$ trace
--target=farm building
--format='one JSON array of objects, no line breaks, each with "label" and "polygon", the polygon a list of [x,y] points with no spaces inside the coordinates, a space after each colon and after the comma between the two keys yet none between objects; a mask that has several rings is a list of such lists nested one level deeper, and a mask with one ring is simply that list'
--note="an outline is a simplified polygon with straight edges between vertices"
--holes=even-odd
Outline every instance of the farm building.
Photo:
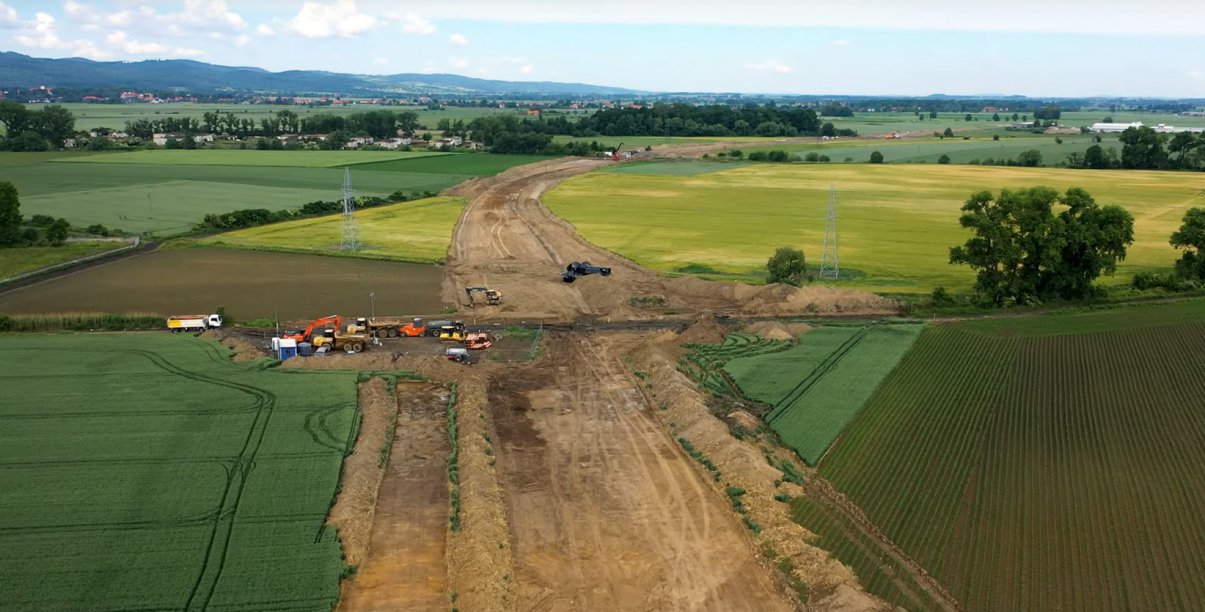
[{"label": "farm building", "polygon": [[1090,127],[1091,131],[1101,133],[1120,133],[1132,127],[1141,127],[1143,126],[1142,122],[1122,123],[1108,123],[1098,122],[1100,123],[1095,123]]}]

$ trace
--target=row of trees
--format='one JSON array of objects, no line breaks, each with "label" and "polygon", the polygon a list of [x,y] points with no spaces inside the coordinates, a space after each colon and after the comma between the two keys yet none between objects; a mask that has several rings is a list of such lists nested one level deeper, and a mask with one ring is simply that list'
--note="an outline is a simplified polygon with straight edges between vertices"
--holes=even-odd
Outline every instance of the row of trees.
[{"label": "row of trees", "polygon": [[75,117],[66,108],[56,105],[49,105],[40,110],[28,110],[24,104],[4,100],[0,105],[0,122],[4,125],[6,134],[4,138],[0,138],[0,150],[17,151],[40,151],[61,148],[65,140],[74,134]]},{"label": "row of trees", "polygon": [[[203,233],[235,230],[294,219],[334,214],[343,211],[343,202],[337,201],[315,201],[305,204],[301,208],[272,211],[267,209],[242,209],[229,212],[208,214],[203,217],[202,221],[194,225],[194,231]],[[408,193],[399,190],[385,197],[373,196],[356,198],[356,209],[372,207],[434,196],[434,192]]]},{"label": "row of trees", "polygon": [[257,136],[270,137],[290,134],[307,135],[346,132],[353,136],[369,136],[377,139],[396,137],[399,133],[411,137],[421,126],[416,112],[407,111],[378,110],[347,114],[320,113],[302,119],[292,110],[280,110],[270,116],[261,118],[258,122],[250,118],[238,117],[235,113],[210,111],[203,114],[202,118],[183,117],[144,118],[126,123],[126,132],[132,136],[149,139],[156,133],[170,133],[195,134],[201,132],[223,134],[244,138]]},{"label": "row of trees", "polygon": [[1173,134],[1160,134],[1147,126],[1136,128],[1128,128],[1119,136],[1122,146],[1120,156],[1114,148],[1107,148],[1097,144],[1092,145],[1083,153],[1073,152],[1066,157],[1066,165],[1073,168],[1098,169],[1192,170],[1205,170],[1205,133],[1180,132]]}]

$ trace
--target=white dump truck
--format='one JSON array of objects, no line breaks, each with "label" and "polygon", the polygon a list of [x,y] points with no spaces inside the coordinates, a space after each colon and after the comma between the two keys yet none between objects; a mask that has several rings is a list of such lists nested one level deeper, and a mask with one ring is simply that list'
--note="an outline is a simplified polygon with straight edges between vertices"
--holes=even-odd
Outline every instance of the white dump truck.
[{"label": "white dump truck", "polygon": [[200,332],[209,329],[214,329],[221,328],[223,320],[221,316],[217,314],[209,315],[184,315],[172,316],[167,319],[167,328],[173,332]]}]

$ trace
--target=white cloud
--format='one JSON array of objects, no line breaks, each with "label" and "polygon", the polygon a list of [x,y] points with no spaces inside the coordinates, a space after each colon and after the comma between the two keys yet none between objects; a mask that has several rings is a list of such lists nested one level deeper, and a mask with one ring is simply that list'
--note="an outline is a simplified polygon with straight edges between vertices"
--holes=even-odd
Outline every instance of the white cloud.
[{"label": "white cloud", "polygon": [[106,59],[111,55],[99,48],[94,42],[86,40],[79,40],[67,42],[60,39],[56,30],[56,20],[52,15],[42,12],[37,12],[33,21],[23,24],[22,33],[14,37],[17,42],[26,47],[47,50],[67,50],[77,56],[93,59]]},{"label": "white cloud", "polygon": [[457,46],[464,47],[468,46],[469,42],[465,35],[457,33],[449,35],[448,39],[449,43]]},{"label": "white cloud", "polygon": [[1196,79],[1200,79],[1205,78],[1205,73],[1199,70],[1192,70],[1189,74],[1192,78]]},{"label": "white cloud", "polygon": [[205,55],[205,52],[201,50],[192,48],[175,48],[172,53],[174,56],[181,57],[197,57]]},{"label": "white cloud", "polygon": [[520,74],[528,75],[533,73],[535,68],[533,64],[527,64],[520,67],[519,70]]},{"label": "white cloud", "polygon": [[162,55],[169,49],[165,46],[157,43],[148,43],[130,39],[125,31],[115,31],[106,37],[106,42],[111,46],[127,54],[134,55]]},{"label": "white cloud", "polygon": [[0,1],[0,26],[10,26],[18,23],[18,15],[15,9],[6,5],[3,1]]},{"label": "white cloud", "polygon": [[259,24],[256,29],[256,33],[262,36],[274,36],[275,32],[272,27],[266,24]]},{"label": "white cloud", "polygon": [[453,57],[449,58],[450,65],[455,69],[463,69],[469,66],[469,62],[467,59],[459,57]]},{"label": "white cloud", "polygon": [[[577,3],[560,0],[526,0],[522,2],[500,2],[496,0],[458,0],[454,2],[423,2],[423,13],[432,20],[471,18],[480,21],[515,23],[652,24],[714,25],[768,27],[833,27],[867,29],[1077,33],[1100,34],[1171,34],[1199,36],[1205,19],[1205,3],[1182,0],[1147,0],[1141,3],[1124,0],[1097,0],[1092,10],[1085,10],[1083,2],[1052,2],[1048,0],[1012,0],[1007,11],[992,3],[968,3],[963,0],[927,0],[922,3],[875,0],[831,2],[818,11],[814,2],[785,3],[780,0],[744,0],[739,11],[733,11],[729,0],[606,0],[606,11],[600,11],[598,3]],[[397,3],[392,0],[364,0],[366,5],[386,10]]]},{"label": "white cloud", "polygon": [[842,39],[837,39],[839,40],[834,40],[830,43],[834,46],[843,47],[848,45],[850,43],[846,40]]},{"label": "white cloud", "polygon": [[246,21],[237,13],[230,11],[225,0],[185,0],[185,10],[181,13],[166,16],[170,18],[174,18],[180,22],[192,25],[199,25],[203,24],[210,25],[223,22],[232,29],[239,31],[246,29]]},{"label": "white cloud", "polygon": [[387,65],[390,63],[387,58],[378,56],[373,60],[375,64],[380,65]]},{"label": "white cloud", "polygon": [[253,40],[251,36],[246,34],[240,34],[235,40],[235,45],[238,47],[244,47],[250,43]]},{"label": "white cloud", "polygon": [[421,16],[411,12],[407,12],[401,19],[403,32],[411,34],[424,35],[432,34],[436,31],[436,27]]},{"label": "white cloud", "polygon": [[379,23],[376,17],[361,13],[353,0],[338,0],[332,4],[326,5],[316,2],[306,2],[300,11],[288,24],[289,29],[308,38],[351,37],[375,28]]},{"label": "white cloud", "polygon": [[779,74],[787,74],[791,72],[792,68],[775,60],[769,60],[763,63],[752,64],[745,64],[745,68],[755,71],[766,72],[771,72]]},{"label": "white cloud", "polygon": [[420,72],[426,74],[431,74],[439,72],[439,68],[432,66],[428,66],[421,69]]}]

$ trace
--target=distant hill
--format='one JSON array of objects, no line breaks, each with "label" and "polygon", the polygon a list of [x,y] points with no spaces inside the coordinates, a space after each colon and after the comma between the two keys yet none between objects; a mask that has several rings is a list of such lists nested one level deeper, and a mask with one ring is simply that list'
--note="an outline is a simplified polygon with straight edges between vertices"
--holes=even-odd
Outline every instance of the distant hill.
[{"label": "distant hill", "polygon": [[176,87],[196,94],[222,91],[257,92],[276,94],[349,94],[368,95],[390,93],[397,94],[490,95],[515,94],[570,95],[574,94],[605,95],[640,94],[635,90],[576,83],[503,81],[472,78],[451,74],[425,74],[363,75],[316,71],[271,72],[259,68],[222,66],[190,60],[150,60],[135,62],[99,62],[81,58],[53,59],[37,58],[13,52],[0,52],[0,87],[25,88],[42,85],[60,88],[124,88],[161,90]]}]

